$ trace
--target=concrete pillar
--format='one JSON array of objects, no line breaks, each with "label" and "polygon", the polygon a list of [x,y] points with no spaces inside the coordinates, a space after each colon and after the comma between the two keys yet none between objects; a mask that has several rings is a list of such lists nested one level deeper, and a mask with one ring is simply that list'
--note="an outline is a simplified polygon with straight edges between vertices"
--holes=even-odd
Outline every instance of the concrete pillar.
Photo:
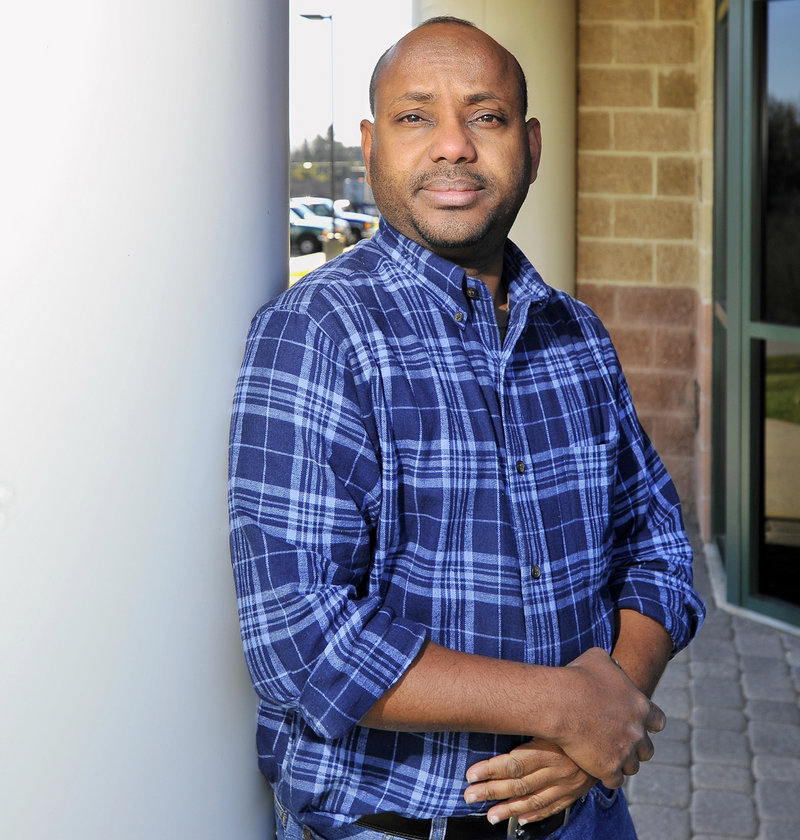
[{"label": "concrete pillar", "polygon": [[574,294],[575,287],[576,213],[576,0],[414,0],[414,24],[430,17],[446,14],[470,20],[514,53],[525,71],[529,89],[529,116],[537,116],[542,123],[543,155],[538,179],[533,185],[510,236],[525,252],[549,284]]},{"label": "concrete pillar", "polygon": [[287,275],[288,5],[285,0],[239,3],[224,0],[107,2],[103,0],[44,1],[10,6],[0,30],[0,93],[4,122],[0,161],[0,646],[0,780],[0,837],[30,840],[224,839],[269,837],[270,803],[254,757],[255,699],[243,664],[228,555],[225,480],[229,410],[249,320],[258,305],[285,285]]}]

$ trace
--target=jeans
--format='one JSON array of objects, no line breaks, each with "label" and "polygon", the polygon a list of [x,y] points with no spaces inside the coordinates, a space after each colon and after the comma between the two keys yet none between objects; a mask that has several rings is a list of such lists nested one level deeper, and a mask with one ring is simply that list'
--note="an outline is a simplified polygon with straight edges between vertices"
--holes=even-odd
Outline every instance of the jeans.
[{"label": "jeans", "polygon": [[[622,790],[611,791],[598,784],[581,800],[575,803],[567,826],[559,829],[548,836],[547,840],[638,840]],[[275,799],[275,817],[277,840],[390,840],[391,836],[376,830],[362,827],[354,823],[336,828],[326,829],[323,833],[302,825]],[[442,840],[446,826],[446,817],[432,820],[432,829],[429,840]]]}]

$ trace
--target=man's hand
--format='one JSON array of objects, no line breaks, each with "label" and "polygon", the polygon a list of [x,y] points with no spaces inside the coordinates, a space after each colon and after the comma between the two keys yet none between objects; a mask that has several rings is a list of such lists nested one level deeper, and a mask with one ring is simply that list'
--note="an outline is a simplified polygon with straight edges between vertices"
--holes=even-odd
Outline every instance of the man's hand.
[{"label": "man's hand", "polygon": [[544,740],[536,739],[526,743],[506,754],[476,763],[468,769],[466,777],[470,784],[463,795],[467,803],[497,800],[504,800],[490,809],[487,814],[489,821],[495,824],[516,814],[521,825],[548,817],[565,809],[590,789],[596,780],[585,772],[556,745]]},{"label": "man's hand", "polygon": [[625,776],[637,773],[641,762],[649,760],[655,752],[648,733],[661,731],[667,722],[663,711],[642,694],[612,658],[600,648],[591,648],[563,669],[569,680],[562,700],[562,721],[553,739],[586,773],[599,779],[609,788],[621,787]]},{"label": "man's hand", "polygon": [[607,787],[620,787],[624,776],[636,773],[640,762],[649,759],[654,751],[647,732],[661,731],[666,723],[663,712],[643,695],[603,649],[591,648],[566,667],[548,667],[495,659],[453,651],[429,641],[412,665],[360,720],[362,725],[386,730],[419,732],[438,731],[480,732],[512,735],[524,733],[556,743],[586,774],[601,779]]}]

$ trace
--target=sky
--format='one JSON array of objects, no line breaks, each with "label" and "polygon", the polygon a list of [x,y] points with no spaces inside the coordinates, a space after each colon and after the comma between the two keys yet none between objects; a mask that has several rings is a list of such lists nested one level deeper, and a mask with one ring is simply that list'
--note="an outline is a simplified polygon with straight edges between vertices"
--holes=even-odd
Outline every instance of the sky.
[{"label": "sky", "polygon": [[768,82],[770,95],[780,99],[800,106],[800,55],[797,44],[800,33],[800,1],[791,0],[791,2],[769,3],[768,7]]},{"label": "sky", "polygon": [[333,14],[334,131],[336,139],[348,146],[360,145],[359,122],[365,117],[369,118],[368,84],[373,67],[382,53],[411,28],[411,0],[392,0],[388,2],[365,2],[361,0],[290,0],[290,144],[293,149],[305,139],[311,140],[318,134],[325,135],[331,120],[331,36],[329,20],[311,21],[300,18],[301,14]]}]

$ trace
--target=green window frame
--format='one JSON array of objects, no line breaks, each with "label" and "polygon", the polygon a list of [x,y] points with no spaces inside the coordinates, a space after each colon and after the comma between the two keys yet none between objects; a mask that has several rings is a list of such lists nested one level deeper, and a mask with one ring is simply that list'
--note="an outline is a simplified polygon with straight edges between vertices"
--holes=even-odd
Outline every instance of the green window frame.
[{"label": "green window frame", "polygon": [[765,104],[766,21],[767,3],[781,0],[727,0],[717,4],[715,88],[715,165],[712,441],[712,528],[725,564],[728,602],[779,620],[800,625],[800,605],[764,594],[759,587],[759,566],[763,554],[764,488],[763,476],[764,436],[762,432],[764,368],[762,362],[767,342],[783,342],[800,350],[800,327],[768,322],[760,317],[761,248],[762,146],[765,135]]}]

